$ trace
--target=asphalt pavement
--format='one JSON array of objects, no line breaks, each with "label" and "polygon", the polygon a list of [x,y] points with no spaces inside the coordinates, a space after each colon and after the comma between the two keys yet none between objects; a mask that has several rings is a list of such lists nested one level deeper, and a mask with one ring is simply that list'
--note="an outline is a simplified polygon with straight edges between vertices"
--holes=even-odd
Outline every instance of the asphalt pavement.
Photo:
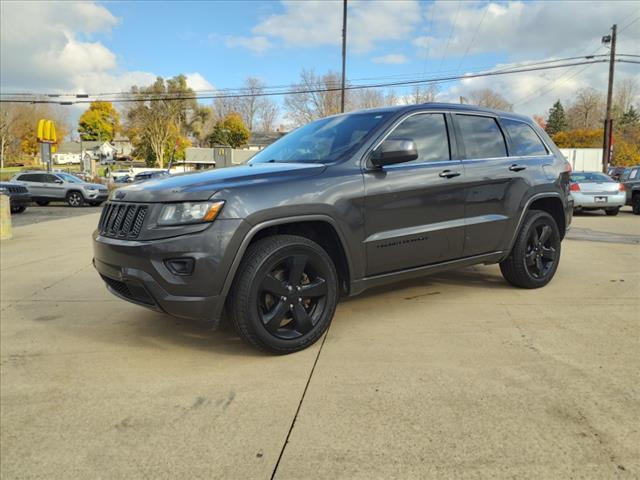
[{"label": "asphalt pavement", "polygon": [[[640,236],[640,217],[623,212],[617,217],[586,215],[575,217],[573,231],[563,243],[561,264],[553,283],[540,290],[519,290],[505,284],[496,266],[478,266],[377,289],[340,303],[328,334],[311,348],[297,354],[275,357],[258,353],[240,341],[227,326],[216,332],[126,303],[109,294],[91,265],[90,235],[98,220],[97,213],[76,216],[14,228],[14,238],[0,245],[0,478],[195,478],[218,479],[395,478],[640,478],[640,246],[620,239]],[[612,235],[606,242],[587,239],[589,231]]]}]

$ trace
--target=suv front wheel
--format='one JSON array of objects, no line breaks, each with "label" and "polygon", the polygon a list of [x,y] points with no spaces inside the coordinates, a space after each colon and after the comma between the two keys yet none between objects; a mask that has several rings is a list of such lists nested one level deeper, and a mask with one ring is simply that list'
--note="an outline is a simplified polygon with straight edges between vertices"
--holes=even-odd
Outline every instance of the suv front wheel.
[{"label": "suv front wheel", "polygon": [[69,206],[74,207],[82,207],[84,204],[84,199],[83,195],[79,192],[75,191],[72,191],[67,194],[66,199],[67,202]]},{"label": "suv front wheel", "polygon": [[561,241],[558,227],[553,217],[544,211],[531,210],[526,214],[524,222],[509,256],[506,260],[500,263],[500,269],[505,279],[514,286],[531,289],[543,287],[551,281],[558,267],[561,250]]},{"label": "suv front wheel", "polygon": [[299,351],[316,342],[328,328],[334,314],[338,298],[336,269],[332,260],[323,248],[307,238],[291,235],[276,235],[259,240],[248,248],[240,266],[229,297],[228,316],[240,336],[252,345],[272,353],[283,354]]}]

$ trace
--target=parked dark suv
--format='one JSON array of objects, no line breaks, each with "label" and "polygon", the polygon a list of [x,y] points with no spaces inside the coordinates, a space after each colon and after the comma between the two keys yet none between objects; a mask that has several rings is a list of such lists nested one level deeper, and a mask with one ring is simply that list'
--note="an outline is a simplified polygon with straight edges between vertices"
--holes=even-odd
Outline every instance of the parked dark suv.
[{"label": "parked dark suv", "polygon": [[218,322],[224,309],[240,335],[254,346],[276,353],[296,352],[315,342],[330,325],[339,296],[356,295],[365,289],[399,280],[469,265],[499,263],[506,280],[517,287],[536,288],[546,285],[554,276],[560,257],[561,242],[571,220],[572,210],[568,194],[570,166],[548,136],[531,119],[519,115],[450,104],[428,104],[361,111],[324,118],[296,130],[258,153],[247,165],[176,176],[129,186],[113,191],[94,233],[94,264],[112,293],[132,302],[177,316]]},{"label": "parked dark suv", "polygon": [[625,169],[621,175],[619,181],[624,185],[626,193],[626,204],[631,206],[634,214],[640,215],[640,166],[633,166]]}]

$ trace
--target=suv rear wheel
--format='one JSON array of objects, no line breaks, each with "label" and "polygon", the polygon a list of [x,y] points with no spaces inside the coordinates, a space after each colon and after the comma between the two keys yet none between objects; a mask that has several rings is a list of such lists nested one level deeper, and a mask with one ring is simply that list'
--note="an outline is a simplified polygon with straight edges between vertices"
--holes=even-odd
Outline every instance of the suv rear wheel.
[{"label": "suv rear wheel", "polygon": [[329,327],[337,304],[337,275],[333,261],[322,247],[307,238],[290,235],[275,235],[258,241],[249,247],[240,266],[229,298],[228,315],[238,334],[250,344],[272,353],[283,354],[299,351],[316,342]]},{"label": "suv rear wheel", "polygon": [[640,215],[640,193],[633,195],[632,202],[632,210],[635,215]]},{"label": "suv rear wheel", "polygon": [[555,274],[560,259],[561,245],[559,230],[553,217],[546,212],[533,210],[528,212],[509,257],[499,264],[501,271],[505,279],[514,286],[531,289],[542,287],[549,283]]},{"label": "suv rear wheel", "polygon": [[74,207],[79,207],[83,206],[84,202],[84,198],[82,194],[76,191],[72,191],[67,194],[66,199],[67,202],[69,206]]}]

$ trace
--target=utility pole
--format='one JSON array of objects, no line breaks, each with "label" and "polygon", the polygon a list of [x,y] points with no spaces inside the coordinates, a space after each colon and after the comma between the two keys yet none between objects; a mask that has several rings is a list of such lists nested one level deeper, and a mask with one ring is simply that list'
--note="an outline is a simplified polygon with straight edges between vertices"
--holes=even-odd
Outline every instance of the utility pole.
[{"label": "utility pole", "polygon": [[615,23],[612,27],[612,34],[603,37],[601,41],[605,44],[610,43],[610,49],[609,72],[607,97],[605,121],[604,126],[603,153],[603,172],[607,173],[611,158],[611,144],[613,128],[613,121],[611,117],[614,76],[615,54],[616,48],[617,26]]},{"label": "utility pole", "polygon": [[343,0],[343,17],[342,40],[342,68],[341,91],[341,112],[344,113],[345,107],[345,92],[346,70],[346,46],[347,24],[347,0]]}]

